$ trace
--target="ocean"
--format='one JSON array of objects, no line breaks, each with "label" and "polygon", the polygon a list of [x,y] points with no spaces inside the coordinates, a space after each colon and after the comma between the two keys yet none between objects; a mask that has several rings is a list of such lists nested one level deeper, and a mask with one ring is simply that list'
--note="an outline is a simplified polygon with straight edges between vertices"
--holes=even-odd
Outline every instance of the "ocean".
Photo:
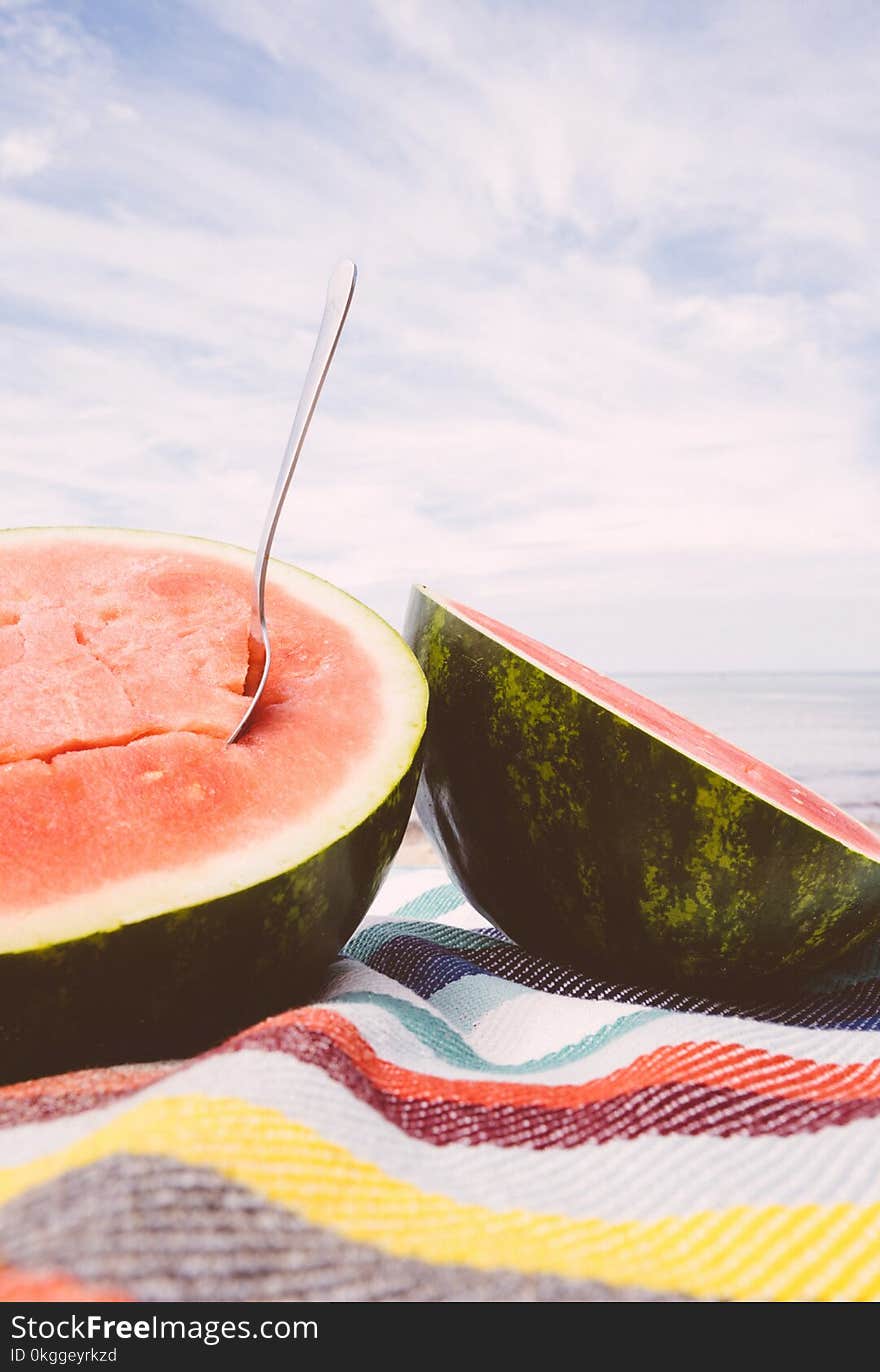
[{"label": "ocean", "polygon": [[880,673],[824,674],[760,674],[754,673],[658,674],[638,673],[619,677],[633,688],[715,732],[790,775],[872,827],[880,828]]}]

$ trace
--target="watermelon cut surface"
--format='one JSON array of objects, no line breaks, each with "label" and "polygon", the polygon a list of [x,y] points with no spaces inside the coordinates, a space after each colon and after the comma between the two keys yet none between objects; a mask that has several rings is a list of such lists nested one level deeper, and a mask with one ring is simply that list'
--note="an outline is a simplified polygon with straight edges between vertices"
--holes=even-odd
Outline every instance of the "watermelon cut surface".
[{"label": "watermelon cut surface", "polygon": [[255,724],[241,742],[224,744],[243,712],[252,560],[247,552],[194,539],[100,530],[24,530],[0,534],[0,1069],[4,1079],[83,1063],[184,1053],[290,1002],[322,969],[365,911],[403,834],[413,796],[426,709],[425,681],[406,645],[385,623],[349,596],[297,569],[273,562],[267,600],[273,650],[271,673]]},{"label": "watermelon cut surface", "polygon": [[431,708],[418,810],[454,875],[480,910],[525,946],[593,973],[673,983],[747,985],[755,978],[796,975],[832,961],[880,928],[880,837],[796,781],[662,706],[465,605],[414,588],[405,631],[430,681]]}]

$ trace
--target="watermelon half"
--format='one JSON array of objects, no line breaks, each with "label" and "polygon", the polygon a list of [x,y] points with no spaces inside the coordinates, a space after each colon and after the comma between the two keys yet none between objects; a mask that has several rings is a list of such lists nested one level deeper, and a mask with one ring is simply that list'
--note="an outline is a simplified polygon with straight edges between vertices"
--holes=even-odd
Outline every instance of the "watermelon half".
[{"label": "watermelon half", "polygon": [[880,837],[799,784],[676,714],[474,610],[415,587],[410,601],[406,632],[429,681],[431,703],[417,811],[468,897],[485,915],[525,947],[593,974],[669,984],[748,988],[755,978],[793,976],[828,963],[880,930]]},{"label": "watermelon half", "polygon": [[258,717],[245,739],[229,747],[224,742],[244,711],[252,554],[223,545],[161,534],[51,528],[0,533],[0,1081],[83,1065],[188,1054],[306,994],[368,906],[402,838],[414,797],[428,697],[424,677],[404,641],[372,612],[338,589],[281,562],[271,563],[267,605],[272,639],[272,669]]}]

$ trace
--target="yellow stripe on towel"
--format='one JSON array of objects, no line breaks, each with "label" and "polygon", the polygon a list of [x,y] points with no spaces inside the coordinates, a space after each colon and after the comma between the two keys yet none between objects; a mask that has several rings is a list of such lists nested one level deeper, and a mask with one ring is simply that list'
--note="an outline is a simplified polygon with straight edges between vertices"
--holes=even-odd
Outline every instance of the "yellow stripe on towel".
[{"label": "yellow stripe on towel", "polygon": [[542,1273],[707,1296],[747,1299],[871,1300],[880,1296],[880,1205],[739,1207],[647,1222],[568,1218],[519,1210],[496,1211],[428,1193],[395,1178],[275,1111],[235,1100],[189,1096],[158,1099],[141,1104],[54,1155],[0,1171],[0,1203],[61,1174],[118,1153],[154,1154],[209,1168],[318,1224],[396,1255],[437,1263]]}]

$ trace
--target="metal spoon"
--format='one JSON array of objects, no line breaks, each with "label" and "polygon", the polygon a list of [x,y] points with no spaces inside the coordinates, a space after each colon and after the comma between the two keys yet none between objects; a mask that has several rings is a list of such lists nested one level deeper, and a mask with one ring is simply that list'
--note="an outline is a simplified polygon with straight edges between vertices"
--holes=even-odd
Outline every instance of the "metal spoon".
[{"label": "metal spoon", "polygon": [[254,570],[252,612],[249,632],[248,665],[244,694],[252,697],[243,718],[226,741],[230,745],[239,740],[249,727],[267,680],[271,655],[269,638],[265,615],[265,588],[270,551],[284,501],[349,309],[357,276],[355,263],[343,259],[329,280],[324,314],[258,547]]}]

